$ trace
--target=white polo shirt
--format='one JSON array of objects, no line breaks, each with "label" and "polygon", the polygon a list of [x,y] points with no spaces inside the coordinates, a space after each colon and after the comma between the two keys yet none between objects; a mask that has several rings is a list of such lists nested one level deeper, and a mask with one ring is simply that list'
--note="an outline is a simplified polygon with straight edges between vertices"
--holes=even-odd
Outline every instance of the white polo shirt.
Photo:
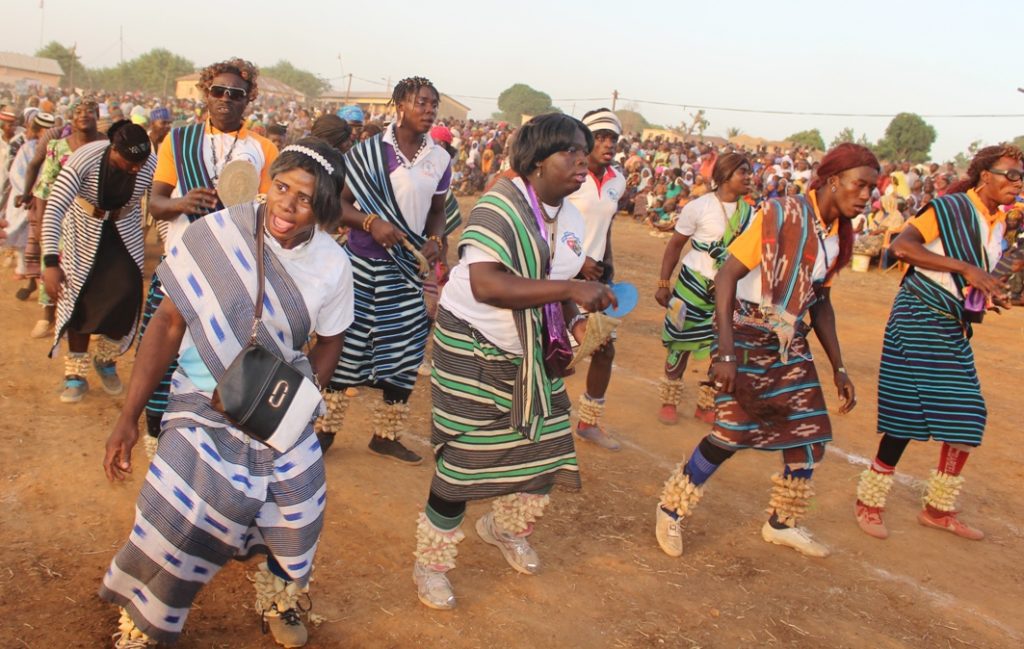
[{"label": "white polo shirt", "polygon": [[419,233],[424,233],[432,199],[436,195],[445,195],[450,184],[451,174],[451,158],[445,149],[435,144],[430,135],[425,135],[425,143],[421,151],[411,162],[411,166],[407,167],[398,160],[398,147],[394,138],[394,125],[388,125],[383,134],[383,142],[392,148],[390,153],[395,156],[394,161],[388,160],[390,178],[397,204],[410,230]]},{"label": "white polo shirt", "polygon": [[618,203],[626,189],[626,178],[612,166],[608,166],[603,178],[599,181],[593,173],[588,171],[587,177],[580,189],[568,197],[571,202],[582,215],[585,223],[584,252],[587,256],[597,261],[603,260],[612,219],[618,208]]}]

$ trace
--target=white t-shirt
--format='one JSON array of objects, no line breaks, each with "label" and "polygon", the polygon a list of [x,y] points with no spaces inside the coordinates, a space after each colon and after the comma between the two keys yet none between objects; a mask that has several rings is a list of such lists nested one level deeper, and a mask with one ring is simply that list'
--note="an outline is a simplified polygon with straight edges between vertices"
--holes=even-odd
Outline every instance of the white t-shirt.
[{"label": "white t-shirt", "polygon": [[[344,332],[354,321],[354,295],[351,263],[346,252],[332,237],[317,228],[312,239],[291,249],[284,249],[272,235],[265,236],[265,243],[284,267],[299,290],[309,314],[312,331],[323,336],[333,336]],[[199,356],[192,338],[187,329],[179,348],[180,362],[190,381],[200,390],[211,393],[216,386],[216,381]]]},{"label": "white t-shirt", "polygon": [[[829,268],[835,264],[839,253],[839,237],[838,232],[824,238],[824,246],[819,245],[812,274],[812,281],[816,282],[823,281],[827,275]],[[744,277],[738,281],[736,294],[737,298],[760,305],[762,298],[761,273],[761,266],[759,265],[754,268]],[[755,226],[761,226],[759,221]]]},{"label": "white t-shirt", "polygon": [[[469,275],[469,266],[474,263],[501,261],[494,255],[473,246],[460,246],[460,263],[452,269],[449,280],[441,294],[439,304],[469,324],[497,347],[511,354],[523,354],[511,309],[496,307],[477,301],[473,295]],[[584,260],[583,235],[585,227],[583,217],[571,201],[564,201],[562,209],[558,216],[555,251],[550,278],[557,280],[571,279],[580,272]],[[526,197],[526,189],[521,179],[516,178],[513,182]],[[549,214],[553,214],[557,208],[553,206],[545,206]]]},{"label": "white t-shirt", "polygon": [[[985,246],[989,264],[989,270],[994,269],[1002,254],[1002,243],[1005,233],[1006,225],[1004,221],[997,221],[991,229],[989,223],[975,210],[976,218],[978,222],[982,240],[986,242]],[[952,275],[948,272],[932,270],[917,267],[914,271],[931,279],[940,285],[959,300],[963,301],[963,295],[957,291]],[[939,255],[946,256],[941,236],[924,245],[928,251]]]},{"label": "white t-shirt", "polygon": [[599,188],[596,178],[592,172],[588,172],[586,179],[579,190],[567,197],[583,216],[586,230],[583,246],[586,256],[601,262],[605,254],[608,235],[619,201],[626,189],[626,178],[612,166],[608,166]]},{"label": "white t-shirt", "polygon": [[[676,232],[703,243],[710,243],[720,240],[724,235],[728,218],[736,211],[737,202],[723,203],[712,191],[702,196],[689,202],[684,206],[675,228]],[[716,273],[714,259],[707,252],[691,249],[683,259],[683,264],[707,278],[713,279]]]},{"label": "white t-shirt", "polygon": [[[441,186],[441,181],[451,163],[451,156],[427,135],[425,147],[412,162],[411,168],[401,164],[389,173],[397,204],[407,224],[413,232],[424,233],[432,199],[436,195],[446,195],[448,184]],[[389,127],[384,130],[383,138],[384,142],[393,146],[397,156],[398,147],[394,138],[393,127]]]}]

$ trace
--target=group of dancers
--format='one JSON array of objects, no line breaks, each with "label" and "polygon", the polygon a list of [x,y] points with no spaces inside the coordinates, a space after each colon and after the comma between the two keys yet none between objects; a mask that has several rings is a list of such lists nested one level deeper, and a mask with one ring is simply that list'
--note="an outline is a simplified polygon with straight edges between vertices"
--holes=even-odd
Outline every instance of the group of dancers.
[{"label": "group of dancers", "polygon": [[[84,100],[73,112],[75,129],[49,191],[42,222],[43,279],[57,306],[54,349],[66,338],[64,402],[83,398],[90,366],[108,393],[125,393],[123,410],[107,443],[104,470],[113,481],[128,474],[143,412],[150,460],[129,537],[104,576],[100,595],[121,608],[115,647],[143,647],[176,641],[199,591],[229,559],[265,554],[255,573],[256,609],[278,644],[298,648],[308,639],[302,616],[327,504],[323,457],[343,427],[349,388],[380,390],[368,449],[405,465],[422,459],[402,443],[416,377],[430,337],[433,475],[418,521],[410,521],[411,573],[420,602],[438,610],[457,605],[449,573],[455,566],[467,501],[490,499],[493,507],[472,526],[517,572],[536,575],[542,563],[529,538],[557,486],[580,488],[575,440],[618,451],[620,442],[600,425],[614,357],[614,339],[604,339],[591,359],[573,427],[563,354],[569,337],[584,341],[596,315],[615,303],[611,226],[626,180],[612,161],[623,128],[613,110],[536,116],[516,131],[507,166],[472,209],[457,243],[448,239],[461,217],[451,192],[451,158],[443,127],[435,125],[440,97],[430,80],[405,78],[393,88],[394,121],[344,153],[316,136],[279,148],[243,125],[246,107],[258,94],[258,70],[235,58],[203,69],[198,84],[209,112],[206,121],[174,129],[157,144],[138,126],[116,123],[106,139],[94,137],[96,106]],[[667,310],[662,337],[666,350],[658,420],[677,423],[687,362],[711,360],[695,414],[712,429],[668,478],[655,509],[655,540],[668,556],[683,554],[684,520],[692,515],[713,472],[740,449],[779,450],[783,464],[773,481],[763,539],[820,558],[829,550],[800,526],[832,428],[807,337],[812,330],[824,348],[844,413],[856,406],[856,393],[842,357],[831,293],[834,278],[850,259],[854,236],[851,220],[865,209],[881,167],[867,148],[844,143],[826,153],[807,194],[749,204],[751,162],[739,151],[720,156],[712,173],[715,190],[687,204],[664,253],[655,298]],[[969,341],[979,311],[1008,306],[1007,286],[998,274],[1002,211],[1021,192],[1024,156],[1012,145],[979,150],[959,188],[927,206],[891,245],[908,267],[887,323],[879,380],[878,454],[856,489],[855,520],[867,534],[885,539],[884,507],[897,462],[910,440],[940,442],[941,450],[918,521],[972,540],[983,534],[957,517],[964,462],[983,437],[985,410]],[[251,336],[324,387],[320,414],[288,448],[273,448],[249,436],[214,406],[213,390]],[[260,198],[225,206],[219,178],[226,165],[239,159],[255,167]],[[143,301],[143,195],[150,214],[164,225],[164,255]],[[457,256],[432,315],[424,306],[424,277],[436,273],[454,242]],[[141,334],[131,378],[124,388],[115,361],[132,343]],[[262,316],[253,326],[258,277],[264,277]]]}]

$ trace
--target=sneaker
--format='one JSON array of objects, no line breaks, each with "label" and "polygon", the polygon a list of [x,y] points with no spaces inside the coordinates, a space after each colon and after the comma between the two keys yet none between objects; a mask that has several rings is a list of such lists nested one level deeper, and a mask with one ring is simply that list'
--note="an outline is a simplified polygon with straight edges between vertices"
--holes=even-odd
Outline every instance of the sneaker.
[{"label": "sneaker", "polygon": [[676,405],[672,404],[663,404],[658,413],[658,421],[663,424],[668,425],[673,425],[678,423],[679,419]]},{"label": "sneaker", "polygon": [[30,337],[37,339],[49,337],[53,332],[53,322],[45,319],[41,319],[36,322],[30,333]]},{"label": "sneaker", "polygon": [[368,446],[371,451],[377,454],[399,462],[404,464],[413,465],[419,465],[422,461],[422,457],[408,449],[399,441],[373,435]]},{"label": "sneaker", "polygon": [[960,537],[971,540],[982,540],[985,536],[984,532],[978,529],[971,527],[960,520],[956,511],[938,513],[929,511],[927,508],[920,511],[917,518],[918,522],[924,526],[944,530],[952,533]]},{"label": "sneaker", "polygon": [[597,426],[577,426],[575,432],[577,438],[597,445],[610,451],[618,451],[621,447],[620,443],[612,436]]},{"label": "sneaker", "polygon": [[101,380],[101,386],[108,395],[115,396],[123,393],[123,384],[117,373],[116,362],[111,362],[108,364],[104,364],[94,358],[93,365]]},{"label": "sneaker", "polygon": [[792,548],[806,556],[822,558],[826,557],[831,553],[827,547],[813,539],[807,531],[798,527],[789,527],[782,529],[777,529],[766,521],[761,531],[762,538],[767,542]]},{"label": "sneaker", "polygon": [[668,513],[659,505],[656,506],[656,538],[661,549],[668,555],[672,557],[678,557],[682,555],[683,551],[683,547],[681,537],[681,525],[678,518]]},{"label": "sneaker", "polygon": [[855,516],[860,529],[870,536],[880,539],[884,539],[888,538],[889,534],[881,515],[884,508],[868,506],[857,500],[855,506]]},{"label": "sneaker", "polygon": [[60,396],[61,403],[76,403],[82,400],[89,389],[88,382],[83,378],[75,376],[71,376],[64,379],[64,389]]},{"label": "sneaker", "polygon": [[498,547],[508,564],[520,573],[531,575],[536,574],[540,568],[540,562],[537,554],[530,545],[526,537],[512,534],[500,530],[494,522],[493,512],[489,512],[475,522],[475,529],[482,540],[491,545]]},{"label": "sneaker", "polygon": [[275,641],[283,647],[296,648],[305,646],[308,639],[308,633],[300,617],[300,611],[295,608],[290,608],[282,612],[278,612],[276,603],[270,611],[264,611],[262,618],[262,626],[264,634],[269,630]]},{"label": "sneaker", "polygon": [[438,571],[422,565],[417,560],[414,564],[412,577],[417,589],[418,598],[427,607],[438,610],[450,610],[456,607],[456,600],[453,590],[445,572]]}]

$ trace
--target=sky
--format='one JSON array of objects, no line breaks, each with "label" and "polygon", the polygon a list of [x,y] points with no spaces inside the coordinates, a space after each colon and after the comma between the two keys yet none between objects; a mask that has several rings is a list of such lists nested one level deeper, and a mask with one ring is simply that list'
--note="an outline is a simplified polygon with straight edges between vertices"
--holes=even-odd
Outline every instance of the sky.
[{"label": "sky", "polygon": [[[266,66],[283,59],[323,77],[342,90],[349,73],[355,90],[384,90],[387,82],[414,75],[429,77],[438,89],[471,107],[471,118],[486,118],[497,109],[496,96],[513,83],[525,83],[552,96],[556,106],[579,117],[588,109],[609,105],[614,89],[621,95],[617,107],[638,110],[651,122],[672,125],[689,120],[696,106],[710,106],[708,135],[724,135],[728,128],[775,140],[805,129],[819,128],[827,144],[844,126],[877,141],[896,112],[923,114],[939,135],[931,151],[933,160],[947,160],[976,140],[988,145],[1024,134],[1024,73],[1018,26],[1024,23],[1024,0],[902,2],[807,0],[707,2],[676,1],[536,0],[491,3],[485,0],[358,2],[255,0],[176,0],[164,3],[128,3],[121,0],[43,0],[4,0],[0,49],[33,54],[43,41],[74,45],[87,68],[115,65],[123,53],[125,60],[162,46],[201,66],[237,55]],[[724,111],[717,108],[884,116],[837,117]],[[956,119],[947,115],[986,115]]]}]

